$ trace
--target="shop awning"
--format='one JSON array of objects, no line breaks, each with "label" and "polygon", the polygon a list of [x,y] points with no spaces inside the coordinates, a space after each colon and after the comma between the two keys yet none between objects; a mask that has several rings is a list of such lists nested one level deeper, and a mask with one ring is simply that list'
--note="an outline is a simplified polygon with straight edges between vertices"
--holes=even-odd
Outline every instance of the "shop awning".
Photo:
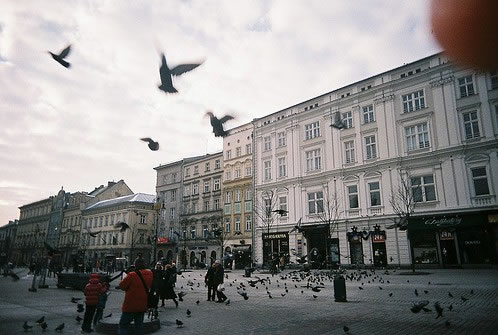
[{"label": "shop awning", "polygon": [[234,245],[232,249],[232,253],[243,252],[250,252],[251,250],[251,245]]},{"label": "shop awning", "polygon": [[436,216],[414,217],[410,218],[408,222],[408,231],[434,230],[448,228],[455,228],[466,227],[479,226],[483,225],[487,223],[486,216],[479,214],[472,215],[466,215],[440,216]]}]

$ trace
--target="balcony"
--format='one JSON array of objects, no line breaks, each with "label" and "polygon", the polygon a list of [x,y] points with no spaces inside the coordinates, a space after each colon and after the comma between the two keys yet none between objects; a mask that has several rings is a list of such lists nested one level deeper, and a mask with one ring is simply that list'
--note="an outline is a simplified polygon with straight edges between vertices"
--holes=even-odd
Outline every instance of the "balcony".
[{"label": "balcony", "polygon": [[482,206],[489,206],[495,204],[495,196],[493,195],[485,195],[481,196],[478,196],[472,197],[472,204],[479,207]]},{"label": "balcony", "polygon": [[347,210],[347,216],[350,217],[356,217],[360,216],[361,210],[359,209],[351,209]]},{"label": "balcony", "polygon": [[369,208],[369,214],[372,215],[381,215],[382,213],[383,208],[382,206],[380,207],[373,207]]}]

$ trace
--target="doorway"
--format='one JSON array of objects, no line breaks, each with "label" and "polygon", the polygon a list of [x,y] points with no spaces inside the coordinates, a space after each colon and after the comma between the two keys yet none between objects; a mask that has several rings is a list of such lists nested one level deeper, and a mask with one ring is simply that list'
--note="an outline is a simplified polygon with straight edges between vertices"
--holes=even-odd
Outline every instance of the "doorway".
[{"label": "doorway", "polygon": [[357,238],[359,239],[354,239],[350,240],[350,250],[351,264],[364,264],[363,250],[362,245],[361,237]]},{"label": "doorway", "polygon": [[458,264],[457,253],[454,238],[455,240],[454,231],[443,230],[439,233],[441,253],[442,257],[443,265],[454,265]]}]

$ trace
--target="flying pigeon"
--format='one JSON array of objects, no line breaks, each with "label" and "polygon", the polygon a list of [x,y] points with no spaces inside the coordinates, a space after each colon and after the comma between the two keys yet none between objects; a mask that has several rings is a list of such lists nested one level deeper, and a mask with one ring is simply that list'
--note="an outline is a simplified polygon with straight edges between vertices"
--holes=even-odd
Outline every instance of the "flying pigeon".
[{"label": "flying pigeon", "polygon": [[70,63],[64,60],[69,54],[71,50],[71,45],[69,45],[63,50],[58,55],[53,53],[49,51],[53,59],[66,68],[68,68],[72,65]]},{"label": "flying pigeon", "polygon": [[302,218],[300,218],[296,224],[289,232],[289,234],[295,231],[296,231],[300,232],[301,228],[301,224]]},{"label": "flying pigeon", "polygon": [[271,211],[274,212],[280,215],[281,216],[286,215],[284,214],[288,213],[288,211],[283,209],[279,209]]},{"label": "flying pigeon", "polygon": [[219,119],[210,111],[207,111],[205,115],[210,117],[210,122],[213,129],[213,133],[215,134],[215,137],[224,137],[228,135],[228,132],[224,130],[224,128],[223,124],[229,120],[235,119],[234,118],[234,117],[230,115],[226,115]]},{"label": "flying pigeon", "polygon": [[150,150],[155,151],[157,151],[159,148],[159,143],[154,141],[150,138],[146,137],[148,138],[141,138],[142,141],[147,142],[148,142],[148,146]]},{"label": "flying pigeon", "polygon": [[126,230],[127,229],[131,227],[126,223],[127,222],[121,221],[116,223],[116,226],[120,228],[120,232],[125,232]]},{"label": "flying pigeon", "polygon": [[334,115],[334,119],[332,124],[330,126],[332,127],[340,130],[346,127],[346,126],[343,121],[342,116],[340,112],[336,112]]},{"label": "flying pigeon", "polygon": [[112,313],[109,314],[104,317],[104,318],[108,318],[112,316]]},{"label": "flying pigeon", "polygon": [[186,72],[188,72],[196,68],[203,63],[182,64],[178,65],[171,69],[168,67],[164,53],[162,53],[162,63],[160,69],[160,73],[161,85],[157,87],[165,93],[176,93],[178,92],[174,86],[173,88],[172,76],[179,76]]}]

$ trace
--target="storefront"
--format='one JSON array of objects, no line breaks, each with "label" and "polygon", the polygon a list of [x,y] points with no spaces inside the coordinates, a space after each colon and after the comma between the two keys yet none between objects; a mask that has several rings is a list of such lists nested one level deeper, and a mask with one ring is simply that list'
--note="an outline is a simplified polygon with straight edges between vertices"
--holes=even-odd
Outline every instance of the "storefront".
[{"label": "storefront", "polygon": [[235,263],[235,269],[243,269],[246,267],[251,266],[251,245],[247,244],[241,244],[239,245],[234,245],[233,248],[233,255]]},{"label": "storefront", "polygon": [[444,267],[459,266],[463,264],[497,264],[497,236],[498,232],[496,219],[496,213],[475,213],[473,214],[451,214],[443,216],[427,216],[410,218],[408,225],[408,234],[413,251],[415,264],[434,264]]},{"label": "storefront", "polygon": [[[307,246],[308,262],[313,268],[324,268],[330,260],[330,248],[329,244],[330,240],[329,235],[329,224],[314,224],[312,225],[308,225],[301,227],[302,234],[306,239]],[[337,249],[338,247],[338,239],[337,241]]]},{"label": "storefront", "polygon": [[279,257],[282,255],[289,256],[289,238],[287,232],[283,233],[262,233],[263,245],[263,264],[266,265],[271,264],[271,260],[275,257]]}]

